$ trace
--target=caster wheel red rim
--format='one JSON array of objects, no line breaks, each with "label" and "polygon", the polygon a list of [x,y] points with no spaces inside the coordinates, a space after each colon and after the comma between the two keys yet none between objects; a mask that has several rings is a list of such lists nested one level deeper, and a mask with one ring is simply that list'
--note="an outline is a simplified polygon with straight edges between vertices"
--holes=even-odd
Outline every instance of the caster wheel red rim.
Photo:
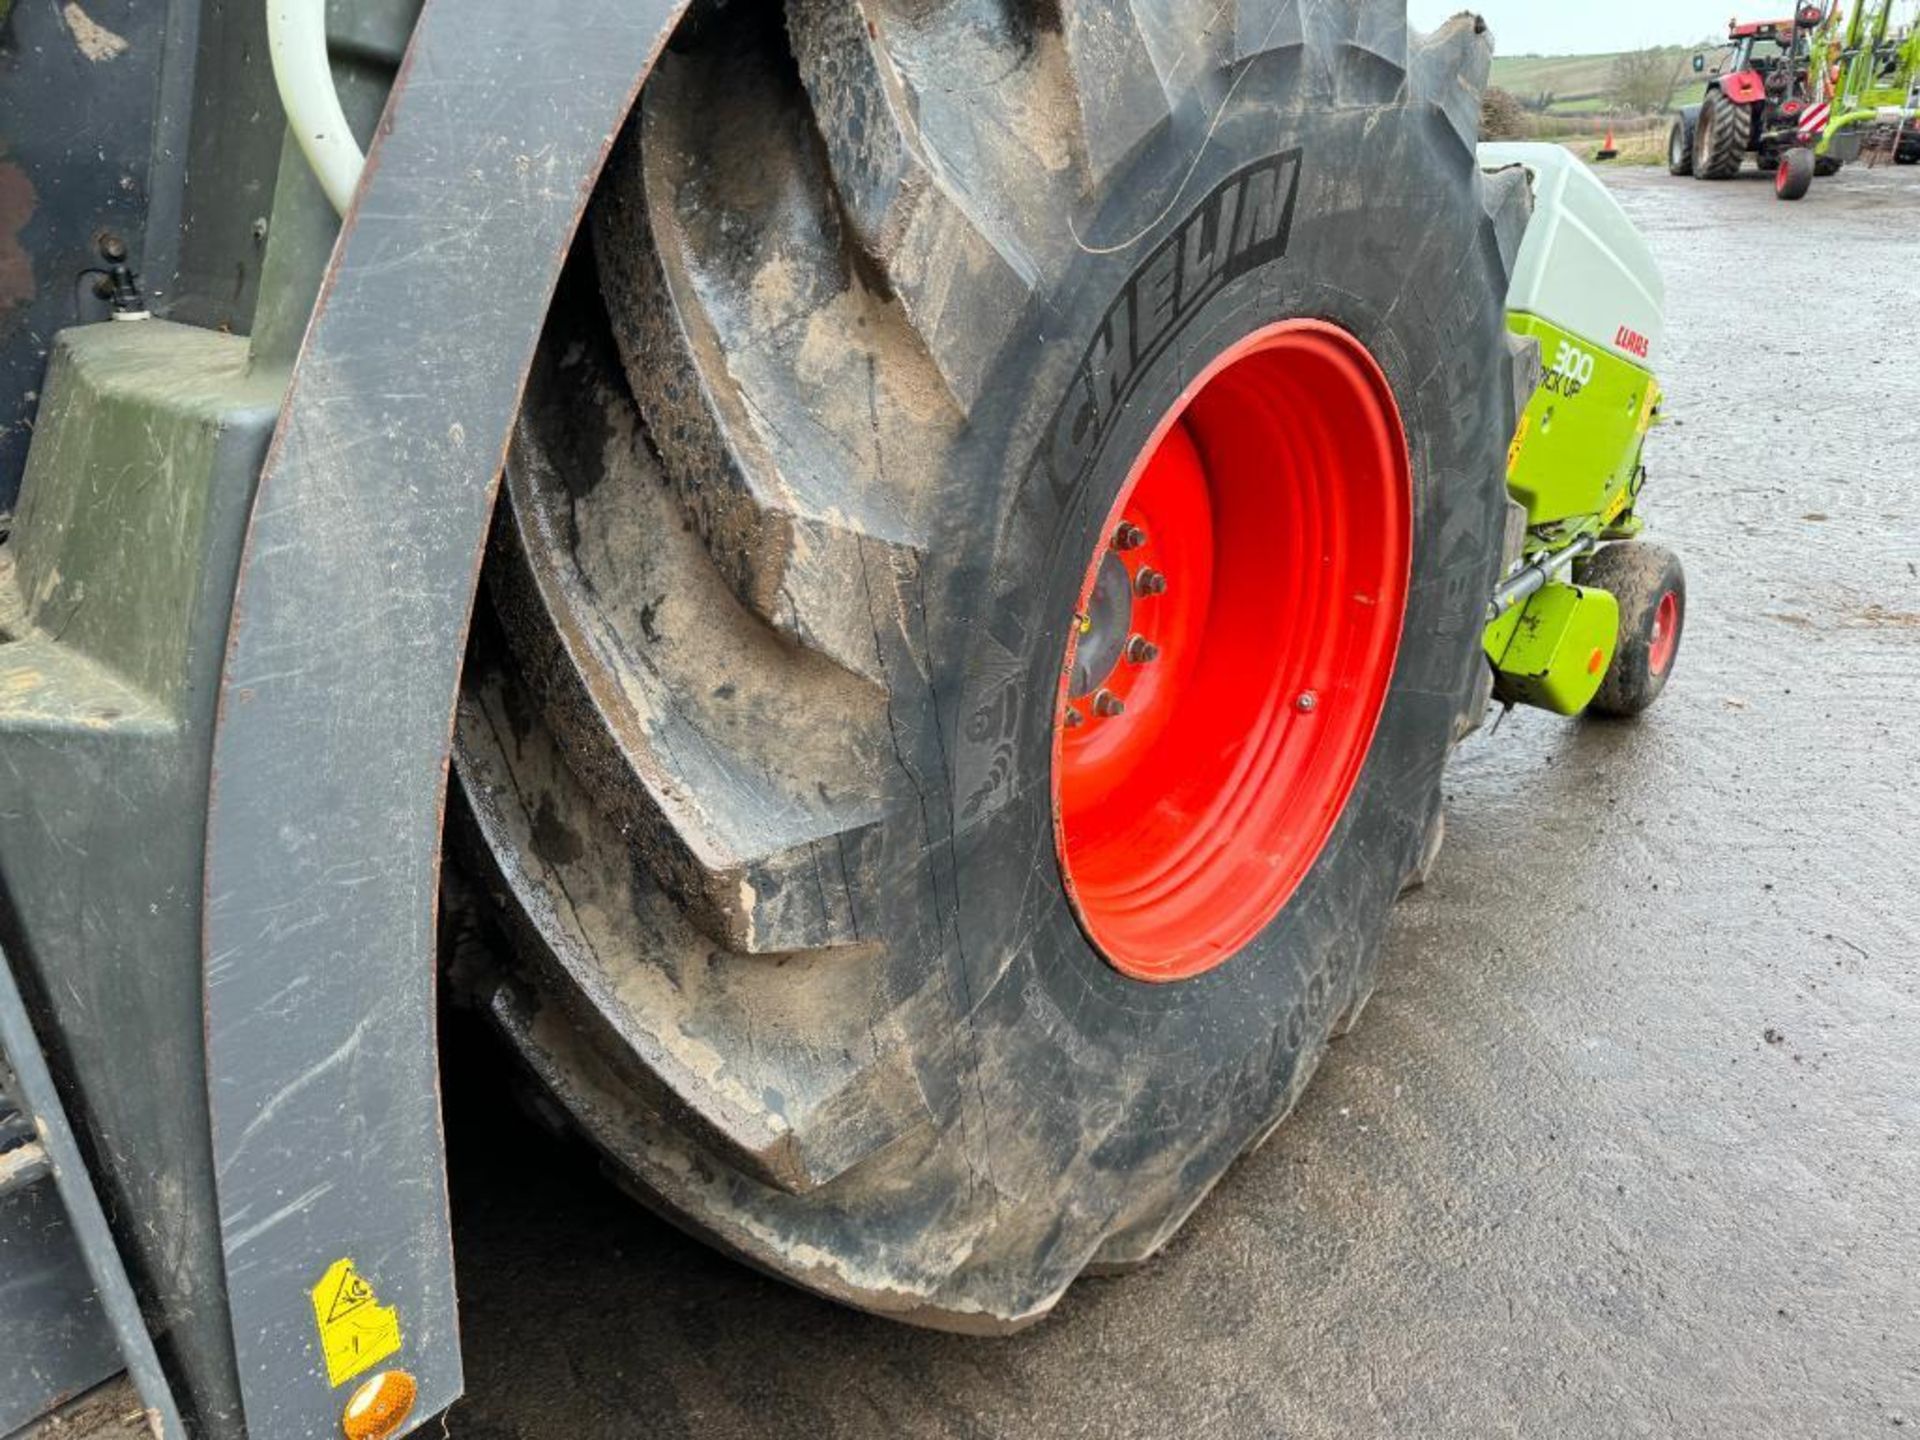
[{"label": "caster wheel red rim", "polygon": [[1648,647],[1648,666],[1650,673],[1656,676],[1664,675],[1671,664],[1677,645],[1680,626],[1680,610],[1678,598],[1674,591],[1668,590],[1662,594],[1656,606]]}]

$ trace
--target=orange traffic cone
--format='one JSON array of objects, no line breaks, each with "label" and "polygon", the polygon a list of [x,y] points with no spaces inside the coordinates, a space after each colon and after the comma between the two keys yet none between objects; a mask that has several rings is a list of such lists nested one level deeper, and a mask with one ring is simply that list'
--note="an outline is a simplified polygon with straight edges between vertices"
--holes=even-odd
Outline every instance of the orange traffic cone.
[{"label": "orange traffic cone", "polygon": [[1606,161],[1617,157],[1619,152],[1616,146],[1614,130],[1610,123],[1603,147],[1596,154],[1595,161]]}]

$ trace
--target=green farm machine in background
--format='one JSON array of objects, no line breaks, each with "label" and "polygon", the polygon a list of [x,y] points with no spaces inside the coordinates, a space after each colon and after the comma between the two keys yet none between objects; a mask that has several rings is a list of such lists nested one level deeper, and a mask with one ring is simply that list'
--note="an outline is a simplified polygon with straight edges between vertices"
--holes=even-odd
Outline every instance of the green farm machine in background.
[{"label": "green farm machine in background", "polygon": [[1810,66],[1816,103],[1826,111],[1812,141],[1815,155],[1853,158],[1865,147],[1890,154],[1897,164],[1920,162],[1920,7],[1915,7],[1903,29],[1894,27],[1895,0],[1856,0],[1849,15],[1837,3],[1812,41]]},{"label": "green farm machine in background", "polygon": [[1642,448],[1659,411],[1661,391],[1651,367],[1663,337],[1663,282],[1642,238],[1599,179],[1564,149],[1554,145],[1502,144],[1481,146],[1482,168],[1524,165],[1533,183],[1535,213],[1516,264],[1508,301],[1510,332],[1538,343],[1545,373],[1520,418],[1510,451],[1508,481],[1516,525],[1526,528],[1520,563],[1494,594],[1484,645],[1495,672],[1495,698],[1561,713],[1635,714],[1657,699],[1673,666],[1685,617],[1685,578],[1677,556],[1637,538],[1644,525],[1636,510],[1644,477]]}]

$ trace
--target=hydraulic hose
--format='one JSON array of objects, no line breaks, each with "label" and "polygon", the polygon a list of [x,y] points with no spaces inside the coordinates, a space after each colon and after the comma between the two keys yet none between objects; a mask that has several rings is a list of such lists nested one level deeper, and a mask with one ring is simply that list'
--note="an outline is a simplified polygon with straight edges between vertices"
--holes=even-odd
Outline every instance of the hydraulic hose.
[{"label": "hydraulic hose", "polygon": [[296,140],[334,209],[343,216],[351,201],[364,165],[364,156],[345,119],[329,65],[326,31],[326,0],[267,0],[269,53],[278,92]]}]

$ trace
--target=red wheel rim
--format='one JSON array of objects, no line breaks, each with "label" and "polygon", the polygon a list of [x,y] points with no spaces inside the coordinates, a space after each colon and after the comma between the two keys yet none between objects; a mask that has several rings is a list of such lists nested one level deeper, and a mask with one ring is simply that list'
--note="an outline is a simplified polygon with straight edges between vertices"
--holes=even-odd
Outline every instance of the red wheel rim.
[{"label": "red wheel rim", "polygon": [[1133,466],[1109,516],[1101,547],[1086,567],[1058,693],[1052,769],[1056,845],[1067,893],[1090,940],[1122,973],[1147,982],[1191,978],[1227,961],[1278,915],[1321,853],[1357,781],[1389,691],[1406,608],[1411,554],[1411,475],[1400,413],[1380,366],[1350,333],[1317,321],[1287,321],[1255,332],[1212,360],[1164,417]]},{"label": "red wheel rim", "polygon": [[1678,642],[1680,613],[1678,595],[1670,590],[1662,594],[1656,606],[1649,640],[1648,659],[1649,670],[1654,676],[1664,675],[1671,662]]},{"label": "red wheel rim", "polygon": [[1778,164],[1776,171],[1776,180],[1775,185],[1777,194],[1784,194],[1788,183],[1789,167],[1784,160]]}]

